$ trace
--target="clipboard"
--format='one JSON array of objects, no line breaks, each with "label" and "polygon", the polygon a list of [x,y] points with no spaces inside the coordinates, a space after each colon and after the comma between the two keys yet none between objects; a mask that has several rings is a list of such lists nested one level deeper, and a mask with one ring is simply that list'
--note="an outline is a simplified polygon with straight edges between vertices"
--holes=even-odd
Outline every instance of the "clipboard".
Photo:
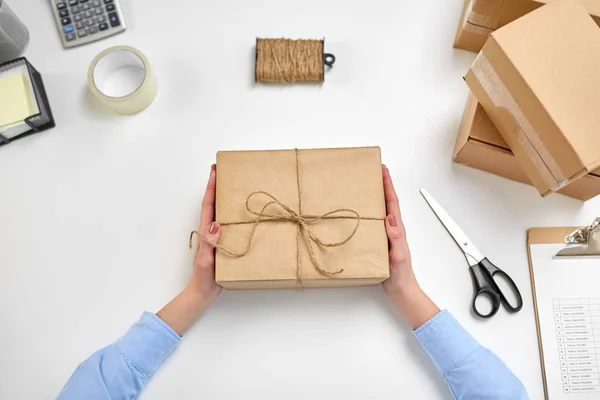
[{"label": "clipboard", "polygon": [[[540,321],[540,308],[538,304],[538,294],[535,278],[532,251],[532,246],[542,244],[555,245],[562,244],[564,248],[556,253],[553,259],[559,259],[564,257],[568,257],[572,259],[600,256],[600,218],[596,218],[590,226],[581,228],[574,227],[533,228],[527,231],[527,247],[528,259],[535,316],[541,367],[544,389],[544,398],[547,400],[554,400],[549,397],[549,385],[544,352],[544,347],[542,339],[542,327]],[[596,393],[591,396],[600,396],[600,393]],[[568,246],[571,244],[580,244],[577,246]],[[578,398],[574,395],[573,400]],[[600,376],[600,369],[599,368],[598,372]],[[598,363],[600,368],[600,361]]]}]

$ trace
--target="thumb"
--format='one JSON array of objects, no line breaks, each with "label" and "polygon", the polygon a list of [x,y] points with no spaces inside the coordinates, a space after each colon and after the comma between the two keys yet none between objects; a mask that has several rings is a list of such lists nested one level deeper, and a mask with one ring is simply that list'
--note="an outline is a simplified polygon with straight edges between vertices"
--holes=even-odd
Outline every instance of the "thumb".
[{"label": "thumb", "polygon": [[220,225],[216,222],[212,222],[207,228],[205,232],[204,233],[204,238],[203,243],[207,244],[210,247],[215,247],[211,245],[216,245],[220,237],[221,229]]},{"label": "thumb", "polygon": [[391,214],[386,217],[385,222],[386,232],[389,240],[390,250],[390,264],[395,267],[399,264],[406,261],[410,257],[408,247],[406,240],[406,232],[401,219],[397,215]]},{"label": "thumb", "polygon": [[200,242],[198,247],[198,251],[196,259],[201,265],[209,266],[214,264],[214,247],[218,242],[221,232],[221,228],[219,224],[213,221],[204,231]]},{"label": "thumb", "polygon": [[393,214],[391,214],[386,217],[385,222],[386,232],[391,245],[399,241],[404,241],[406,238],[406,233],[403,224],[402,220],[397,216]]}]

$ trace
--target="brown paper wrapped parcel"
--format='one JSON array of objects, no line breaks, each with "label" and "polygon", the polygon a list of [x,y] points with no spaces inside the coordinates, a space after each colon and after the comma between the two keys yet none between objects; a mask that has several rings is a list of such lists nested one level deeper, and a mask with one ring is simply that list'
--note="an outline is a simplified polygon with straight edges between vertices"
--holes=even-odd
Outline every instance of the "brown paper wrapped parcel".
[{"label": "brown paper wrapped parcel", "polygon": [[250,289],[359,286],[379,284],[389,276],[388,245],[384,222],[385,212],[380,149],[376,147],[329,149],[260,151],[226,151],[217,153],[216,221],[223,226],[216,254],[216,282],[227,289]]}]

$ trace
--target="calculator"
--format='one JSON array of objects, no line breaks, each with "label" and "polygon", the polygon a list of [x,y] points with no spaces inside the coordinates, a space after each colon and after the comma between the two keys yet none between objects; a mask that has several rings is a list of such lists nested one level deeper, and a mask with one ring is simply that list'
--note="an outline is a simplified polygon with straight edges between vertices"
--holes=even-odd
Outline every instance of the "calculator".
[{"label": "calculator", "polygon": [[54,15],[59,28],[59,32],[64,47],[69,48],[99,40],[122,32],[126,29],[125,23],[120,5],[119,0],[50,0]]}]

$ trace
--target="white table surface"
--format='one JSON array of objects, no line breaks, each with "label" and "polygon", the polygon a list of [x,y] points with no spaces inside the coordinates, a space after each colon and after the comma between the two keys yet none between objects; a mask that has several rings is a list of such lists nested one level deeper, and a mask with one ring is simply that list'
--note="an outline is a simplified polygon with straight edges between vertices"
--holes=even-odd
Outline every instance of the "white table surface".
[{"label": "white table surface", "polygon": [[[79,362],[117,338],[146,310],[156,311],[181,290],[190,274],[191,254],[187,248],[188,232],[196,226],[207,175],[219,149],[266,149],[379,145],[397,185],[417,276],[422,286],[441,307],[448,308],[482,344],[494,350],[525,384],[532,400],[543,397],[525,242],[528,227],[587,224],[598,213],[600,198],[585,203],[559,195],[542,200],[533,188],[451,162],[451,155],[468,90],[462,79],[475,55],[451,48],[463,1],[277,1],[122,0],[129,30],[116,37],[65,52],[62,48],[47,0],[8,0],[12,8],[30,28],[31,40],[26,56],[42,74],[57,124],[55,129],[0,148],[0,398],[23,399],[54,398]],[[380,287],[331,290],[225,292],[188,334],[145,389],[142,399],[351,399],[450,398],[446,385]],[[123,43],[142,49],[154,67],[160,87],[157,99],[148,110],[136,116],[122,117],[105,112],[88,93],[85,76],[91,59],[104,48]],[[525,305],[516,316],[501,310],[494,319],[481,321],[470,314],[472,286],[464,257],[417,191],[425,186],[489,258],[510,274],[521,288]],[[326,49],[338,58],[324,85],[264,86],[253,84],[255,37],[327,38]]]}]

